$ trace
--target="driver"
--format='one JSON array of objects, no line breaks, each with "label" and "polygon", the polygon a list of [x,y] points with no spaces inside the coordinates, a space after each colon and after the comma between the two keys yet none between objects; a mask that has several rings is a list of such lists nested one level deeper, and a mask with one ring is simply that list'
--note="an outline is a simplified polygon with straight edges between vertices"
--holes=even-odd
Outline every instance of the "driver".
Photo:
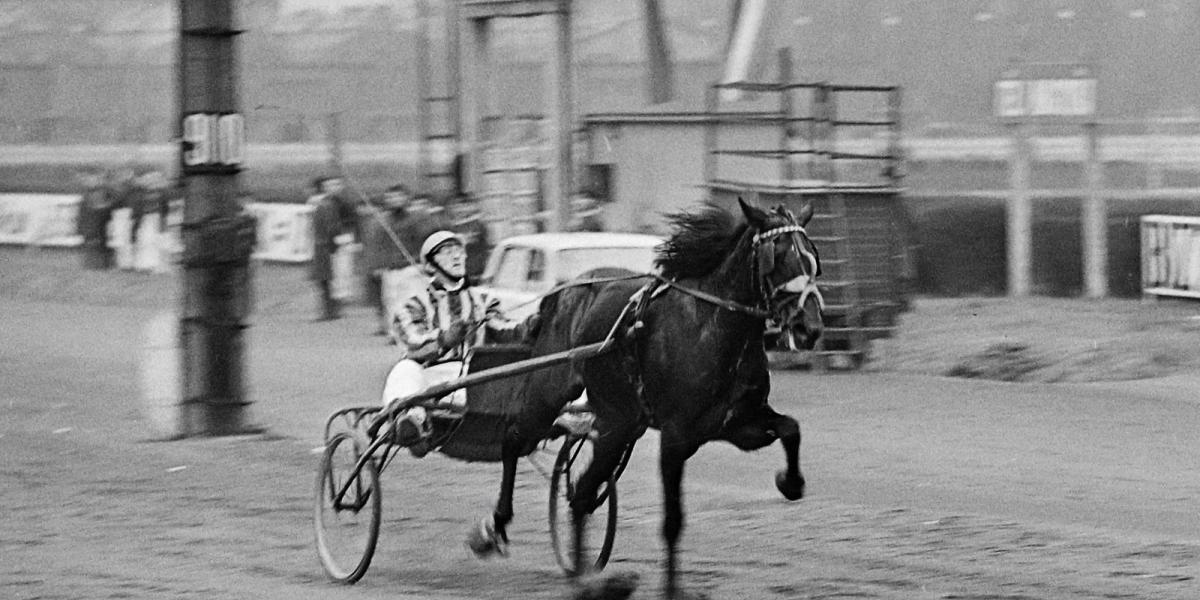
[{"label": "driver", "polygon": [[[421,391],[429,386],[458,378],[464,374],[464,360],[470,348],[485,341],[501,343],[523,341],[536,327],[537,313],[524,321],[510,321],[500,310],[498,300],[490,299],[483,291],[472,288],[466,274],[466,248],[463,239],[456,234],[442,230],[429,235],[421,246],[419,259],[422,270],[430,278],[425,288],[409,296],[395,316],[394,324],[402,357],[391,369],[386,379],[381,400],[384,405]],[[428,438],[432,430],[425,408],[414,407],[399,415],[396,435],[401,444],[410,445]],[[466,403],[465,389],[459,389],[443,400],[459,407]]]}]

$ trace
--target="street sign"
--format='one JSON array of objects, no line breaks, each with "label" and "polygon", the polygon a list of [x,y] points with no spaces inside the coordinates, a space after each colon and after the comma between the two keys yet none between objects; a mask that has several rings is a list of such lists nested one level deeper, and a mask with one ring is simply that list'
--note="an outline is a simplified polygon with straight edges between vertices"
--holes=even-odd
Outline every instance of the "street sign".
[{"label": "street sign", "polygon": [[1072,120],[1094,117],[1097,111],[1097,79],[1094,67],[1083,64],[1028,64],[1008,67],[993,84],[993,106],[995,116],[1009,121],[1033,118],[1043,120],[1065,119]]}]

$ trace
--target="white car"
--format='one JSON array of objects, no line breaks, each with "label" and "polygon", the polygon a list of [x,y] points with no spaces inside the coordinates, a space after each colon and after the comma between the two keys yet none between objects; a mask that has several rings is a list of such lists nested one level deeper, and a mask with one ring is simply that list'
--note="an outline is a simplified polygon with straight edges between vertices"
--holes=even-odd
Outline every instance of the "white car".
[{"label": "white car", "polygon": [[639,234],[598,232],[580,232],[576,233],[545,233],[514,236],[500,241],[492,250],[479,287],[500,301],[502,308],[510,318],[522,318],[536,311],[538,305],[537,298],[557,286],[591,270],[604,267],[625,269],[637,273],[649,273],[654,269],[655,247],[662,243],[663,239],[655,236]]}]

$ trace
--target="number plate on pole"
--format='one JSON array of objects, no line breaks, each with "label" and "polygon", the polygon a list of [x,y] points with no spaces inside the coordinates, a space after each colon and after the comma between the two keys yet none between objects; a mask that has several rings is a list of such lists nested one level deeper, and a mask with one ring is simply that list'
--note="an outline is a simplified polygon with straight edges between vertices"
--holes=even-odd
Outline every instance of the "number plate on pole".
[{"label": "number plate on pole", "polygon": [[244,159],[245,134],[243,115],[236,113],[223,114],[207,113],[194,113],[185,116],[183,120],[182,153],[182,163],[184,168],[190,172],[217,171],[236,171]]}]

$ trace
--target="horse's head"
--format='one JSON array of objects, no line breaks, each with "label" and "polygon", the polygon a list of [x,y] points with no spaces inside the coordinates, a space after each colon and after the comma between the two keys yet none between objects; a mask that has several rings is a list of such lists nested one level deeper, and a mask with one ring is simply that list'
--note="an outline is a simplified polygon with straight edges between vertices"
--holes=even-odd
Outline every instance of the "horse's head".
[{"label": "horse's head", "polygon": [[823,331],[823,299],[815,281],[821,272],[818,251],[804,229],[814,213],[811,204],[806,204],[797,216],[779,205],[767,212],[747,204],[739,198],[739,205],[753,233],[752,239],[755,277],[759,285],[771,319],[784,330],[785,339],[799,348],[811,350]]}]

